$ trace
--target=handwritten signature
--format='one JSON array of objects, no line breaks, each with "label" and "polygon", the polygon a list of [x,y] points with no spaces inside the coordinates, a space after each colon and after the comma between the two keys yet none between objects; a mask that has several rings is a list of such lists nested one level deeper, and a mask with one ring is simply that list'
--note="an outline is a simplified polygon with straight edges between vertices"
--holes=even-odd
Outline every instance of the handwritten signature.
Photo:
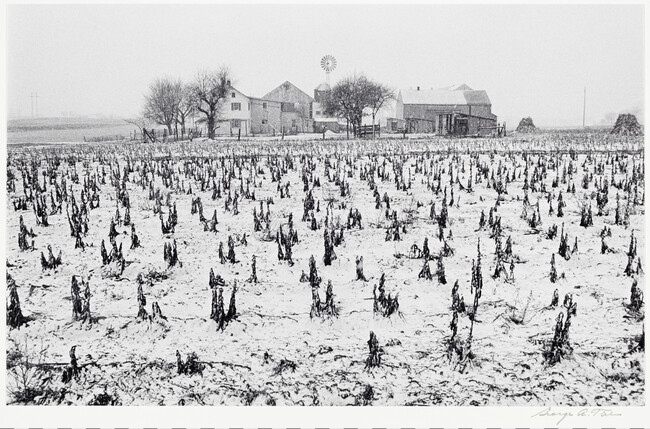
[{"label": "handwritten signature", "polygon": [[565,411],[553,410],[552,407],[548,407],[539,412],[535,413],[530,417],[558,417],[559,419],[556,424],[559,424],[568,417],[619,417],[622,415],[610,409],[604,408],[582,408],[574,410]]}]

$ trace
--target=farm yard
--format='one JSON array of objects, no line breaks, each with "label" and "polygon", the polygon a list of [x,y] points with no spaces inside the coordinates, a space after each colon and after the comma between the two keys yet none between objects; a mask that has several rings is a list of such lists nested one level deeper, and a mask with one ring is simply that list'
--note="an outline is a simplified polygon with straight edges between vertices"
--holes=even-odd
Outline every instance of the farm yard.
[{"label": "farm yard", "polygon": [[211,142],[203,141],[163,144],[87,144],[8,148],[7,191],[7,401],[11,404],[90,405],[643,405],[645,392],[644,343],[644,138],[566,131],[493,139],[384,139],[376,141]]}]

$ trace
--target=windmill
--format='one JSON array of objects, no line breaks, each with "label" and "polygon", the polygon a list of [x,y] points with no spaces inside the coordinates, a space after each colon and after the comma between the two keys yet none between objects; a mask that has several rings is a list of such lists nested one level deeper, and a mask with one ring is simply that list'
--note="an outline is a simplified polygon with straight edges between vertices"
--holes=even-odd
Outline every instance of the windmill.
[{"label": "windmill", "polygon": [[337,65],[337,61],[335,57],[331,55],[327,55],[323,56],[321,60],[321,67],[326,73],[326,81],[329,87],[330,83],[329,76],[331,71],[335,69]]}]

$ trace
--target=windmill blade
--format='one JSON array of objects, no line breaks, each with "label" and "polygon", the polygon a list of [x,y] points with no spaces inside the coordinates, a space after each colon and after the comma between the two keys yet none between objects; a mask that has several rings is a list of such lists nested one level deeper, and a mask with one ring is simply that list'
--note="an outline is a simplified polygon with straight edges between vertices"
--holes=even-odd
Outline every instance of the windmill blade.
[{"label": "windmill blade", "polygon": [[328,73],[335,69],[337,64],[335,57],[331,55],[325,55],[321,60],[321,68]]}]

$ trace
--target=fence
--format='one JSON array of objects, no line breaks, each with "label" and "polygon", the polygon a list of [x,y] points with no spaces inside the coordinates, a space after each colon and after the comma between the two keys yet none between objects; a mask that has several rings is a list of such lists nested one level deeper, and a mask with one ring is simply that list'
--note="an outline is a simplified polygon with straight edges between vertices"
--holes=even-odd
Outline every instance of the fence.
[{"label": "fence", "polygon": [[372,136],[379,137],[380,135],[380,125],[378,124],[376,125],[371,125],[359,126],[357,130],[357,136],[360,137],[374,137]]},{"label": "fence", "polygon": [[143,130],[144,134],[138,130],[134,130],[129,136],[130,141],[157,142],[170,141],[168,140],[176,141],[188,139],[191,133],[192,138],[202,137],[203,129],[198,127],[194,128],[186,128],[185,133],[180,130],[173,130],[172,134],[168,134],[167,129],[159,129]]}]

